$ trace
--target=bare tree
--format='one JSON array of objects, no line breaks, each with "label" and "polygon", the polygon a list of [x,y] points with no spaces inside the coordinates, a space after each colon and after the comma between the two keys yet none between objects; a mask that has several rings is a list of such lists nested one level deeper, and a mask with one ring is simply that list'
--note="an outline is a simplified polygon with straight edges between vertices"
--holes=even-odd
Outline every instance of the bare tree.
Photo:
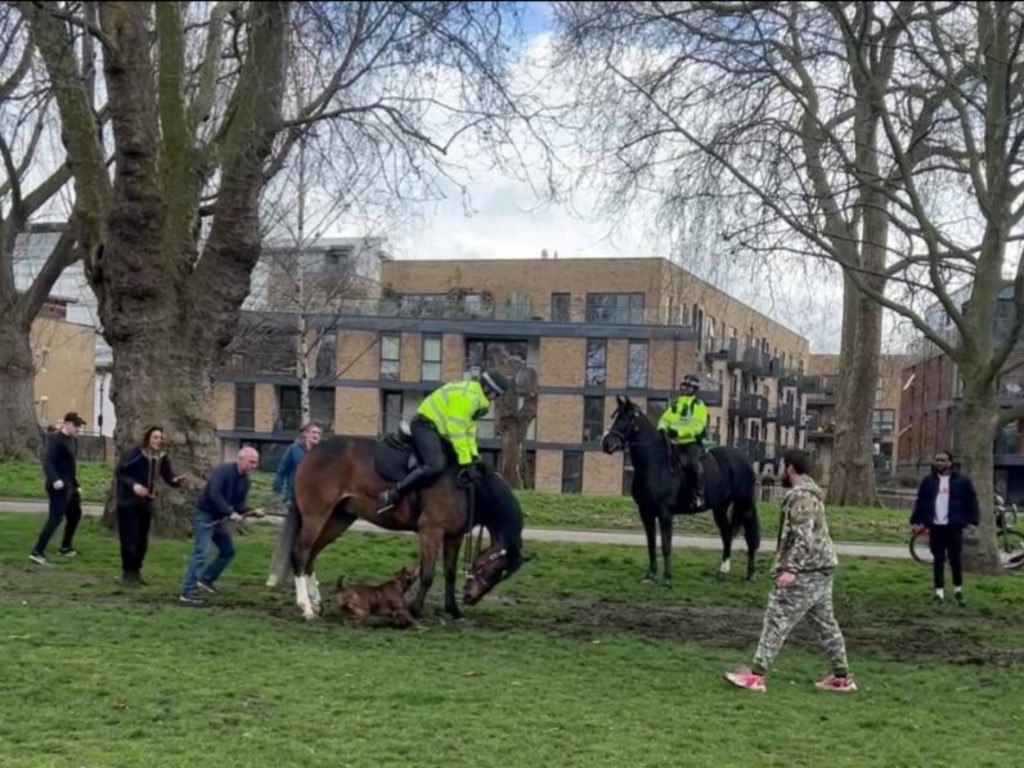
[{"label": "bare tree", "polygon": [[[1018,261],[1014,292],[1015,313],[994,341],[993,332],[1008,244],[1018,239],[1021,158],[1024,85],[1019,77],[1022,24],[1019,4],[902,4],[652,3],[616,7],[617,17],[575,16],[565,8],[574,44],[593,38],[593,26],[633,30],[633,42],[653,43],[635,30],[653,30],[658,66],[625,68],[598,56],[632,97],[633,142],[619,142],[628,170],[640,177],[667,157],[674,161],[673,189],[679,204],[714,196],[735,201],[731,236],[741,248],[766,247],[831,259],[843,269],[845,285],[840,421],[851,436],[858,436],[861,415],[870,414],[877,373],[880,307],[901,314],[957,363],[965,384],[958,410],[956,440],[984,504],[991,498],[993,429],[1023,415],[1024,409],[999,410],[994,390],[1024,326],[1024,282]],[[993,524],[986,513],[972,561],[978,569],[998,569]],[[836,454],[848,488],[861,473],[855,460],[868,461],[868,443],[855,439]],[[936,297],[956,328],[952,337],[935,330],[917,310],[924,293]],[[970,286],[967,305],[957,305],[947,286]],[[710,162],[720,173],[699,175],[697,157]]]},{"label": "bare tree", "polygon": [[[766,258],[778,271],[780,254],[831,259],[841,267],[845,278],[841,367],[844,372],[837,410],[834,464],[828,499],[837,504],[874,504],[877,498],[871,460],[873,397],[878,376],[883,309],[858,289],[865,282],[877,293],[885,293],[891,253],[885,203],[870,179],[892,175],[893,165],[880,151],[881,114],[867,94],[890,91],[897,44],[905,33],[902,20],[867,3],[809,6],[798,3],[666,3],[558,4],[564,31],[560,62],[572,62],[598,152],[612,168],[611,199],[615,204],[653,190],[662,198],[662,218],[678,231],[682,244],[730,260],[744,254]],[[723,243],[716,252],[709,240]]]},{"label": "bare tree", "polygon": [[39,64],[23,18],[7,4],[0,11],[0,195],[0,460],[35,458],[42,439],[34,408],[34,365],[30,337],[31,327],[61,272],[77,258],[73,232],[65,232],[33,274],[28,289],[20,292],[16,283],[15,264],[18,236],[27,233],[31,219],[48,206],[71,177],[57,148],[52,99],[38,73]]},{"label": "bare tree", "polygon": [[501,464],[499,472],[512,488],[522,489],[525,485],[525,444],[530,427],[536,419],[539,389],[536,370],[517,356],[512,355],[499,345],[495,345],[492,363],[496,369],[508,377],[510,385],[505,395],[496,401],[496,421],[501,448]]},{"label": "bare tree", "polygon": [[[217,454],[210,412],[212,371],[232,338],[260,251],[259,205],[266,184],[285,166],[293,149],[315,123],[345,137],[348,149],[362,153],[361,162],[396,180],[425,178],[440,167],[450,143],[471,129],[496,144],[507,136],[507,116],[519,114],[505,84],[505,64],[512,54],[507,23],[516,10],[499,3],[391,2],[221,2],[212,4],[104,2],[69,6],[53,2],[20,2],[48,71],[75,182],[79,241],[86,253],[86,269],[98,299],[104,334],[114,353],[112,396],[117,412],[116,442],[125,447],[144,422],[157,419],[166,426],[177,460],[192,472],[209,465]],[[116,158],[112,176],[105,166],[96,109],[90,101],[71,42],[81,35],[98,44]],[[309,101],[288,88],[287,71],[301,67],[318,86]]]}]

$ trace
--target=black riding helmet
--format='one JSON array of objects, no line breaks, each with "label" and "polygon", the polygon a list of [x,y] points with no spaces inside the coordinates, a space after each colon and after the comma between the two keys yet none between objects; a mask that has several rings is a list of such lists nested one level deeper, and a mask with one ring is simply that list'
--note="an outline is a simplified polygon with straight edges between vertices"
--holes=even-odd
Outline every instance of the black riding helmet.
[{"label": "black riding helmet", "polygon": [[681,389],[689,387],[696,391],[699,391],[701,381],[699,375],[693,373],[685,375],[679,385]]},{"label": "black riding helmet", "polygon": [[481,373],[480,382],[486,394],[494,393],[499,396],[503,395],[509,387],[510,383],[507,377],[498,371],[494,370],[486,370]]}]

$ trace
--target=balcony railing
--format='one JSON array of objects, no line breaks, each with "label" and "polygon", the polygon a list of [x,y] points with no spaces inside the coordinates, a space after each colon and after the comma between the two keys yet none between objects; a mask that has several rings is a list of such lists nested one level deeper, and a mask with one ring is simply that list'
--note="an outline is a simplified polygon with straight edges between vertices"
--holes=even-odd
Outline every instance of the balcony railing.
[{"label": "balcony railing", "polygon": [[767,457],[767,445],[765,442],[748,438],[741,438],[736,440],[735,447],[741,451],[749,461],[756,462],[765,460]]},{"label": "balcony railing", "polygon": [[766,419],[768,415],[768,407],[767,398],[761,395],[747,394],[741,394],[730,399],[730,413],[741,418],[759,418]]},{"label": "balcony railing", "polygon": [[668,313],[660,308],[631,308],[604,314],[591,312],[569,311],[562,307],[554,309],[548,305],[536,305],[528,300],[510,300],[503,303],[499,302],[443,300],[431,301],[406,300],[399,297],[380,299],[352,299],[339,302],[331,313],[340,316],[363,316],[368,317],[442,319],[468,320],[475,319],[521,321],[536,320],[550,322],[581,324],[644,325],[670,325]]}]

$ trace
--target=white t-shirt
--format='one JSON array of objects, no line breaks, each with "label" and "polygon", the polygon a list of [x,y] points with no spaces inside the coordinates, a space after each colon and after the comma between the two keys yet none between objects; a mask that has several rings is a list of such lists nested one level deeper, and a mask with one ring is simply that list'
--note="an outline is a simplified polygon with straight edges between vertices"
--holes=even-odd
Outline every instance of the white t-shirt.
[{"label": "white t-shirt", "polygon": [[949,525],[949,519],[950,479],[949,475],[939,475],[939,487],[935,502],[935,508],[934,525]]}]

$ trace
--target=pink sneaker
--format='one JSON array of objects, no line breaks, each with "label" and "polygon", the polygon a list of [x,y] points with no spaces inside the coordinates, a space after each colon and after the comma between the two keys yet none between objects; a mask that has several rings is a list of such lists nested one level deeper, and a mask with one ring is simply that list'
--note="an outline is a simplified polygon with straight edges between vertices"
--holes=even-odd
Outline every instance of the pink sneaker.
[{"label": "pink sneaker", "polygon": [[765,682],[763,676],[754,673],[748,669],[739,669],[724,675],[729,682],[738,687],[758,692],[766,692]]},{"label": "pink sneaker", "polygon": [[830,674],[815,685],[817,689],[826,691],[853,692],[857,692],[857,685],[851,676],[843,677],[838,677],[832,674]]}]

